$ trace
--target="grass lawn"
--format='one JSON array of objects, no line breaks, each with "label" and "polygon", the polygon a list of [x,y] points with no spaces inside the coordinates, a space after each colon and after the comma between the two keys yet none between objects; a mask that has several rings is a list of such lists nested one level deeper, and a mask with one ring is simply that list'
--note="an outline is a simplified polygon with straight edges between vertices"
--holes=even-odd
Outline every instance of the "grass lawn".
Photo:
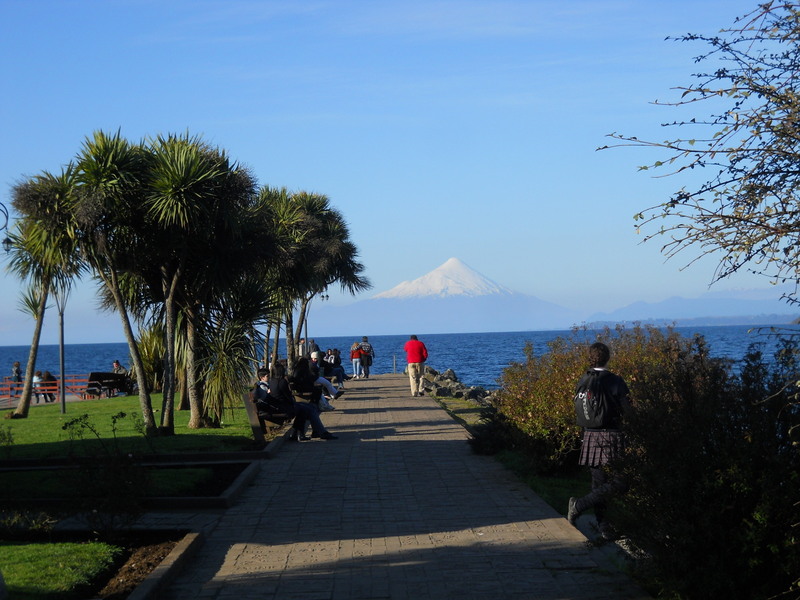
[{"label": "grass lawn", "polygon": [[[28,418],[0,420],[0,459],[102,456],[109,457],[118,453],[151,454],[222,452],[254,449],[252,431],[243,406],[225,412],[222,427],[214,429],[188,429],[189,411],[175,411],[175,435],[144,438],[141,425],[142,420],[138,397],[131,396],[66,403],[67,413],[62,415],[60,404],[32,405]],[[80,598],[86,584],[108,569],[122,549],[100,542],[70,543],[42,543],[0,541],[0,564],[11,598],[26,600]],[[67,485],[63,473],[45,470],[0,473],[0,502],[8,506],[17,498],[75,494],[75,484]],[[199,466],[194,468],[153,471],[149,476],[151,494],[168,496],[204,486],[211,479],[220,479],[211,467]],[[161,396],[153,394],[152,400],[154,408],[161,406]],[[161,412],[156,408],[157,422]]]},{"label": "grass lawn", "polygon": [[[189,418],[189,411],[175,411],[175,435],[146,438],[142,432],[142,419],[138,396],[123,397],[66,403],[66,414],[61,415],[60,404],[33,405],[26,419],[14,419],[0,420],[0,459],[65,457],[70,456],[93,456],[99,453],[108,454],[118,451],[136,454],[202,452],[219,452],[253,449],[252,431],[243,406],[226,410],[221,428],[207,429],[189,429],[187,425]],[[156,422],[160,417],[161,394],[153,394],[152,403],[156,413]],[[85,419],[70,426],[77,419]],[[125,417],[116,417],[123,412]]]},{"label": "grass lawn", "polygon": [[79,598],[81,589],[113,564],[116,557],[122,550],[118,547],[109,544],[97,542],[77,543],[34,543],[0,542],[0,562],[10,597],[16,600],[40,600],[48,598]]}]

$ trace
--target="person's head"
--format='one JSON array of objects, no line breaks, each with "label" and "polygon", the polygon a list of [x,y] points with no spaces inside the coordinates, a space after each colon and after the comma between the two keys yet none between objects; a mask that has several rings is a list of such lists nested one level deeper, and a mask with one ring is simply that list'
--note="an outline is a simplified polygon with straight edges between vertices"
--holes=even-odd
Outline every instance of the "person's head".
[{"label": "person's head", "polygon": [[412,334],[411,336],[410,334],[410,340],[416,340],[418,339],[417,336]]},{"label": "person's head", "polygon": [[279,379],[284,377],[286,373],[286,367],[280,362],[278,362],[273,366],[272,371],[273,377]]},{"label": "person's head", "polygon": [[261,381],[262,381],[269,376],[269,370],[265,368],[259,368],[257,372],[257,376],[260,382]]},{"label": "person's head", "polygon": [[609,360],[610,356],[610,351],[607,345],[600,342],[596,342],[591,345],[589,349],[589,357],[590,367],[597,368],[605,367]]},{"label": "person's head", "polygon": [[120,366],[120,362],[118,360],[114,360],[113,362],[113,366],[116,367]]},{"label": "person's head", "polygon": [[18,367],[20,366],[20,362],[19,361],[15,361],[13,364],[14,367]]},{"label": "person's head", "polygon": [[362,338],[362,342],[368,342],[368,338],[367,336],[363,336]]},{"label": "person's head", "polygon": [[315,352],[317,351],[311,353],[311,358],[313,361],[317,361],[320,357],[320,356],[319,352]]},{"label": "person's head", "polygon": [[42,372],[39,370],[37,370],[34,375],[38,377],[40,377],[42,376]]}]

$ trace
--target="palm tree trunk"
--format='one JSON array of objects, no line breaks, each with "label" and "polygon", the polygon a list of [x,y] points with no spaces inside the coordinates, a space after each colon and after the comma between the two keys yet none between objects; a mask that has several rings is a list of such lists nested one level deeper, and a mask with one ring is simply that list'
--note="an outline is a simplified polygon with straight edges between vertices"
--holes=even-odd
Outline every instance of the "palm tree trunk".
[{"label": "palm tree trunk", "polygon": [[36,322],[33,338],[30,349],[23,388],[19,403],[11,418],[27,418],[29,412],[32,392],[32,382],[38,350],[50,285],[50,281],[45,281],[42,286],[40,302],[37,309]]},{"label": "palm tree trunk", "polygon": [[273,343],[273,348],[272,355],[270,363],[270,369],[272,369],[277,362],[279,358],[279,351],[280,329],[280,324],[276,322],[275,333],[275,337]]},{"label": "palm tree trunk", "polygon": [[291,307],[285,311],[285,329],[287,353],[287,366],[288,372],[291,372],[296,362],[297,358],[295,339],[293,333],[293,324],[292,309]]},{"label": "palm tree trunk", "polygon": [[174,404],[176,361],[175,350],[177,314],[175,302],[175,294],[180,273],[176,272],[169,281],[169,285],[164,285],[165,299],[165,345],[163,398],[162,403],[161,430],[162,434],[170,435],[174,434]]},{"label": "palm tree trunk", "polygon": [[116,272],[112,270],[110,280],[103,278],[114,299],[117,310],[120,316],[132,363],[136,376],[139,393],[139,400],[146,436],[155,436],[158,431],[156,425],[151,401],[146,372],[126,307],[119,289]]},{"label": "palm tree trunk", "polygon": [[177,411],[185,411],[190,410],[189,395],[187,384],[188,374],[188,369],[185,367],[178,370],[176,377],[176,394],[179,398]]},{"label": "palm tree trunk", "polygon": [[272,363],[270,352],[270,343],[271,335],[273,327],[273,323],[270,321],[267,325],[265,333],[264,346],[263,351],[263,355],[261,363],[263,367],[268,368]]},{"label": "palm tree trunk", "polygon": [[186,379],[187,389],[189,400],[190,418],[188,423],[188,427],[194,429],[198,429],[205,426],[205,422],[203,416],[202,395],[200,392],[197,379],[197,369],[195,347],[196,349],[196,333],[194,323],[194,315],[190,315],[186,320],[187,350],[187,358]]},{"label": "palm tree trunk", "polygon": [[[300,339],[304,336],[302,334],[303,326],[306,321],[307,310],[311,297],[304,297],[301,301],[295,333],[295,339]],[[308,340],[305,341],[308,343]]]}]

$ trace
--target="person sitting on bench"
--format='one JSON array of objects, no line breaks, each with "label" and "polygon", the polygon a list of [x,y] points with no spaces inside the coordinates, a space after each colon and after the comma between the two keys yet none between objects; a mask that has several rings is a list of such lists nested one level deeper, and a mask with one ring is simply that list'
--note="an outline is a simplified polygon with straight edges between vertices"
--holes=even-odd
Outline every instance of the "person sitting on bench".
[{"label": "person sitting on bench", "polygon": [[[334,408],[328,401],[324,395],[322,384],[318,379],[325,379],[319,377],[318,372],[315,374],[311,367],[311,363],[305,358],[300,358],[296,362],[289,380],[294,391],[303,398],[318,407],[320,411],[325,411],[334,410]],[[329,386],[331,382],[327,382]]]},{"label": "person sitting on bench", "polygon": [[318,408],[310,403],[296,402],[289,387],[285,374],[285,367],[280,363],[276,363],[273,368],[273,377],[269,378],[269,370],[262,368],[258,370],[257,375],[259,380],[254,390],[254,399],[260,412],[285,414],[290,418],[294,417],[291,435],[291,439],[298,441],[304,441],[308,439],[304,434],[307,421],[311,423],[312,431],[312,438],[318,438],[326,440],[338,439],[326,429],[321,421]]},{"label": "person sitting on bench", "polygon": [[330,380],[326,378],[324,368],[329,365],[322,359],[322,354],[319,352],[312,352],[311,357],[311,361],[309,364],[309,368],[313,377],[315,377],[315,382],[323,387],[328,393],[329,400],[338,399],[345,391],[341,389],[338,389],[332,384]]}]

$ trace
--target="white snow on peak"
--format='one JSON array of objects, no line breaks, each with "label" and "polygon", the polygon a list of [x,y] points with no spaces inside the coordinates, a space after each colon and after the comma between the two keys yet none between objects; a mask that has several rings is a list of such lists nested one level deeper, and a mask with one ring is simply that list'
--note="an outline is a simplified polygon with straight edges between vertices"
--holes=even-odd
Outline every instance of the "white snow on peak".
[{"label": "white snow on peak", "polygon": [[442,265],[425,275],[415,280],[402,282],[390,290],[377,294],[372,298],[411,298],[416,297],[479,296],[495,294],[513,294],[511,290],[492,281],[471,268],[457,258],[450,258]]}]

